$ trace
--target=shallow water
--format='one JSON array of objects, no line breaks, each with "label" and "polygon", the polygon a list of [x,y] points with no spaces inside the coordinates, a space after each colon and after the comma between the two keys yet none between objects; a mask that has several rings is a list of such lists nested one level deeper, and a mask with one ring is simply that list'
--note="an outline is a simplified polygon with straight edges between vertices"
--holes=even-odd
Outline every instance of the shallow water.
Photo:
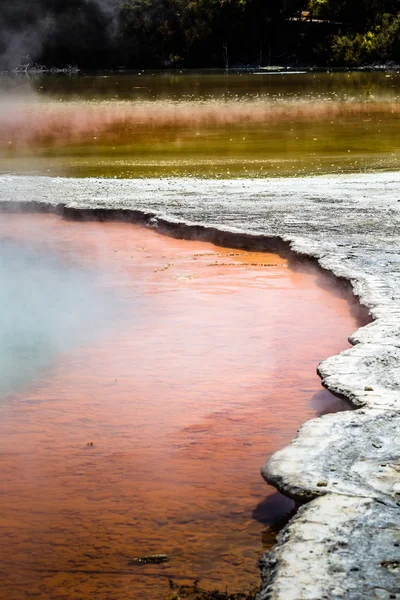
[{"label": "shallow water", "polygon": [[79,176],[127,177],[190,176],[213,177],[255,177],[354,172],[376,169],[399,169],[400,131],[400,73],[276,73],[272,74],[177,72],[172,73],[99,74],[73,77],[48,76],[26,77],[0,76],[0,172]]},{"label": "shallow water", "polygon": [[[137,226],[115,223],[83,223],[64,221],[53,215],[1,215],[0,238],[30,246],[35,253],[47,250],[83,272],[97,271],[100,287],[113,294],[116,310],[109,310],[92,333],[96,336],[56,356],[27,385],[0,400],[0,556],[3,600],[30,598],[124,600],[128,598],[161,599],[168,595],[168,577],[183,582],[199,578],[205,587],[243,591],[258,580],[257,562],[263,548],[272,542],[271,528],[291,509],[291,503],[263,483],[258,470],[271,453],[289,442],[302,422],[314,416],[343,408],[343,403],[322,389],[314,368],[319,361],[349,346],[346,338],[360,324],[345,295],[331,287],[331,282],[311,268],[289,268],[287,261],[275,255],[219,248],[209,243],[174,240]],[[132,565],[132,558],[155,553],[168,553],[171,562],[161,565]],[[81,316],[82,324],[88,320],[86,311]]]}]

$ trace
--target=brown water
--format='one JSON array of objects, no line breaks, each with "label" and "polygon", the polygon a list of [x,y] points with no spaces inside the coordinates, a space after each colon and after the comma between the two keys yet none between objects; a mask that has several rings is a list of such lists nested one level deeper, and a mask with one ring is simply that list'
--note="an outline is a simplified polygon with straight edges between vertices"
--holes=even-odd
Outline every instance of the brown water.
[{"label": "brown water", "polygon": [[357,172],[374,169],[398,169],[400,145],[400,73],[261,73],[177,72],[171,73],[102,74],[72,77],[49,76],[25,77],[0,76],[0,173],[25,173],[87,177],[156,177],[160,176],[243,177],[287,176],[322,173]]},{"label": "brown water", "polygon": [[[175,240],[129,224],[68,222],[51,215],[1,215],[0,238],[28,242],[32,248],[60,254],[67,264],[98,269],[104,287],[113,293],[119,306],[97,327],[93,341],[69,350],[55,359],[28,384],[0,400],[0,558],[3,600],[41,599],[98,600],[161,599],[168,595],[168,576],[183,583],[198,578],[204,587],[240,591],[258,581],[257,559],[272,539],[271,528],[291,507],[291,503],[262,481],[258,471],[269,455],[289,442],[302,422],[325,412],[343,408],[343,404],[321,388],[315,369],[319,361],[349,346],[346,338],[359,324],[344,294],[330,290],[330,283],[314,270],[289,268],[287,261],[275,255],[219,248],[209,243]],[[155,553],[167,553],[171,561],[161,565],[133,565],[132,558]]]}]

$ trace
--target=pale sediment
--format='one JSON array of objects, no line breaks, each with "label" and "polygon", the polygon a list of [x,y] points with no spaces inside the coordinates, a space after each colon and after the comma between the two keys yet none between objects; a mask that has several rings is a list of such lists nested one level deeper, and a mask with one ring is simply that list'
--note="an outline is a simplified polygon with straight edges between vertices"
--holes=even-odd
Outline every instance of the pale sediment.
[{"label": "pale sediment", "polygon": [[263,561],[264,586],[259,599],[290,600],[400,598],[400,230],[400,173],[375,174],[289,179],[211,181],[189,179],[119,180],[7,177],[0,178],[0,203],[31,201],[48,204],[48,208],[62,204],[60,212],[71,218],[114,218],[143,220],[151,226],[168,229],[168,223],[183,223],[185,236],[206,237],[208,231],[214,241],[237,237],[238,245],[258,244],[265,249],[291,248],[295,253],[316,258],[323,268],[350,282],[361,303],[369,308],[374,321],[351,335],[355,347],[321,363],[319,370],[324,385],[333,392],[347,397],[358,410],[321,417],[305,424],[292,444],[275,454],[263,468],[263,476],[280,490],[305,504],[286,528],[280,533],[276,547]]}]

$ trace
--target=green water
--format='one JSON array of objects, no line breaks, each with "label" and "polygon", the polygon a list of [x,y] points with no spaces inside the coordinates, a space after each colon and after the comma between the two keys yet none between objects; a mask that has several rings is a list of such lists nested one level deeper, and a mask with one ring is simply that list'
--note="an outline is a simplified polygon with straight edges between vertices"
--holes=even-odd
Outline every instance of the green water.
[{"label": "green water", "polygon": [[15,173],[123,178],[169,176],[225,177],[257,177],[399,169],[400,131],[400,73],[390,73],[264,73],[182,72],[164,73],[142,72],[138,73],[85,75],[75,76],[0,77],[0,173]]}]

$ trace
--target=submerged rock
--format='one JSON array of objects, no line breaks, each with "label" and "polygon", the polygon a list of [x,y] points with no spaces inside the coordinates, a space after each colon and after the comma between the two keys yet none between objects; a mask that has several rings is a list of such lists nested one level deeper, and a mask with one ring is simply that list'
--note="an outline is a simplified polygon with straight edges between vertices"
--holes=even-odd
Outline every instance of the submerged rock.
[{"label": "submerged rock", "polygon": [[169,557],[165,554],[155,554],[153,555],[147,555],[133,558],[128,564],[131,565],[142,564],[159,564],[164,563],[169,561]]}]

